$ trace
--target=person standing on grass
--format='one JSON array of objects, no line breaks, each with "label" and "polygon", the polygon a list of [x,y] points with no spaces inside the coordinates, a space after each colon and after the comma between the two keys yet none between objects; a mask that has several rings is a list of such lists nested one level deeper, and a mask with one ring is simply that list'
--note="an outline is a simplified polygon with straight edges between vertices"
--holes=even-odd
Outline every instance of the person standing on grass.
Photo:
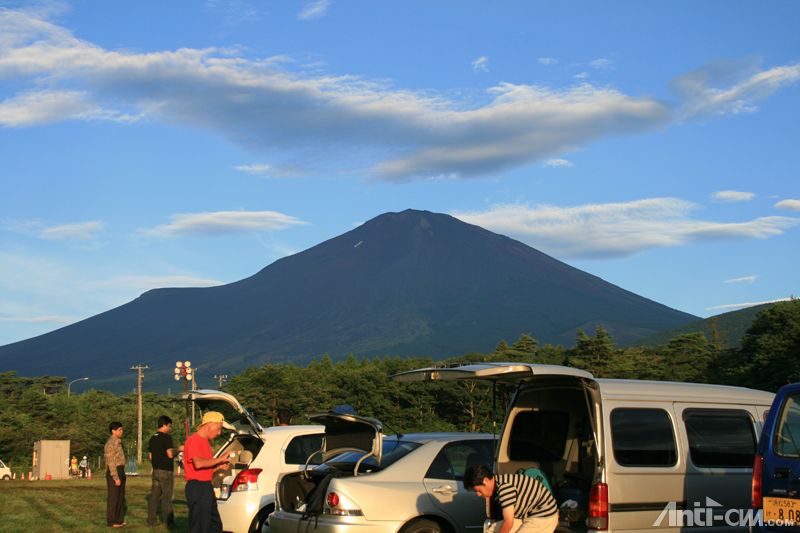
[{"label": "person standing on grass", "polygon": [[152,466],[152,480],[151,491],[148,501],[148,514],[147,525],[154,528],[157,524],[157,512],[160,501],[162,522],[171,528],[175,525],[172,500],[174,484],[173,459],[178,450],[183,450],[183,445],[176,451],[170,433],[172,429],[172,421],[167,415],[162,415],[157,420],[158,427],[157,431],[150,439],[148,444],[149,456]]},{"label": "person standing on grass", "polygon": [[83,456],[82,460],[80,461],[79,466],[81,474],[81,478],[86,478],[87,474],[87,469],[88,465],[87,456]]},{"label": "person standing on grass", "polygon": [[210,442],[221,434],[224,417],[220,412],[210,411],[203,414],[202,421],[196,432],[187,439],[184,446],[185,492],[189,515],[189,533],[222,533],[222,522],[218,511],[216,499],[211,482],[215,469],[230,470],[230,465],[228,457],[222,457],[214,458]]},{"label": "person standing on grass", "polygon": [[106,477],[108,493],[107,498],[107,525],[116,528],[120,528],[126,525],[124,521],[125,507],[125,487],[126,481],[125,468],[125,457],[121,441],[123,430],[122,423],[113,420],[109,425],[110,436],[105,445],[104,450],[106,465]]}]

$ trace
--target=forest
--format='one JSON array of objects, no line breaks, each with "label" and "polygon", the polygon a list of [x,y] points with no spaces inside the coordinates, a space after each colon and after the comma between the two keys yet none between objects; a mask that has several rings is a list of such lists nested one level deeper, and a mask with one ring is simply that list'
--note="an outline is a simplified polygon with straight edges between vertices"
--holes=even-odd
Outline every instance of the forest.
[{"label": "forest", "polygon": [[[490,431],[502,422],[504,408],[514,390],[499,386],[493,395],[491,386],[480,382],[421,383],[396,383],[390,376],[414,368],[476,362],[523,362],[564,365],[585,369],[597,377],[726,384],[775,391],[784,384],[800,380],[800,300],[793,299],[762,310],[746,332],[739,347],[722,349],[716,341],[699,332],[678,335],[661,346],[617,348],[609,332],[600,326],[591,334],[579,331],[572,348],[538,343],[533,333],[523,333],[511,343],[501,339],[492,353],[473,353],[445,360],[417,357],[382,357],[362,360],[353,355],[335,362],[326,354],[306,365],[272,364],[246,369],[224,385],[223,390],[235,396],[265,426],[272,425],[279,409],[291,411],[294,423],[306,423],[308,415],[344,404],[352,405],[359,414],[382,420],[387,433],[419,431]],[[17,470],[29,467],[33,442],[44,439],[70,439],[73,455],[86,455],[97,465],[108,434],[108,422],[119,419],[125,427],[123,442],[128,458],[137,457],[137,394],[118,395],[97,390],[68,394],[65,377],[22,377],[8,370],[0,373],[0,458]],[[183,423],[189,411],[179,395],[143,394],[143,442],[155,431],[156,418],[165,413],[175,421],[174,439],[179,443],[184,441]]]}]

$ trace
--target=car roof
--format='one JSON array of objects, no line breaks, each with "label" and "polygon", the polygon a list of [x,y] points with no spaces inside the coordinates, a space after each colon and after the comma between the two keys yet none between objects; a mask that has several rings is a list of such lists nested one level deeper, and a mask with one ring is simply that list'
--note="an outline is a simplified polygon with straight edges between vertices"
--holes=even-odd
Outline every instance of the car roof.
[{"label": "car roof", "polygon": [[287,426],[273,426],[265,428],[262,433],[267,434],[297,433],[297,434],[320,433],[324,433],[325,427],[321,425],[289,425]]},{"label": "car roof", "polygon": [[396,435],[385,435],[383,439],[390,440],[404,440],[422,443],[437,441],[441,441],[474,440],[488,440],[496,437],[493,434],[486,433],[450,432],[421,432]]},{"label": "car roof", "polygon": [[670,401],[701,401],[721,403],[771,404],[774,394],[770,392],[740,387],[721,385],[660,381],[615,379],[600,378],[595,380],[599,386],[601,397],[605,399],[665,400]]}]

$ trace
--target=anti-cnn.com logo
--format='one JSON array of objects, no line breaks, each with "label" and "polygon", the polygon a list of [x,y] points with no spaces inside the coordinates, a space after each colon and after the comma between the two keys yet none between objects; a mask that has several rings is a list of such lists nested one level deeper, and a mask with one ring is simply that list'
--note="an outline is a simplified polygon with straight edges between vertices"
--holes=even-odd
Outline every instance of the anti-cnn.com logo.
[{"label": "anti-cnn.com logo", "polygon": [[733,527],[751,527],[756,525],[779,526],[793,526],[794,522],[779,520],[764,521],[762,510],[746,509],[723,509],[723,505],[706,496],[705,506],[696,501],[691,509],[678,509],[676,502],[669,502],[664,508],[654,522],[652,527],[710,527],[723,525]]}]

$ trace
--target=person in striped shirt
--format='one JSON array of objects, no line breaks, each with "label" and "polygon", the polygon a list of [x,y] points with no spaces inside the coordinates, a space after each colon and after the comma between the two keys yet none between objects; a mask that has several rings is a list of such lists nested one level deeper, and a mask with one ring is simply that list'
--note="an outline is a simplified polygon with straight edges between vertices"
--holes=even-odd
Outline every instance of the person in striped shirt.
[{"label": "person in striped shirt", "polygon": [[488,509],[493,501],[502,510],[502,520],[492,526],[491,533],[552,533],[558,525],[558,508],[552,493],[538,480],[523,474],[502,474],[494,475],[485,465],[471,465],[465,471],[463,481],[465,488],[486,499]]}]

